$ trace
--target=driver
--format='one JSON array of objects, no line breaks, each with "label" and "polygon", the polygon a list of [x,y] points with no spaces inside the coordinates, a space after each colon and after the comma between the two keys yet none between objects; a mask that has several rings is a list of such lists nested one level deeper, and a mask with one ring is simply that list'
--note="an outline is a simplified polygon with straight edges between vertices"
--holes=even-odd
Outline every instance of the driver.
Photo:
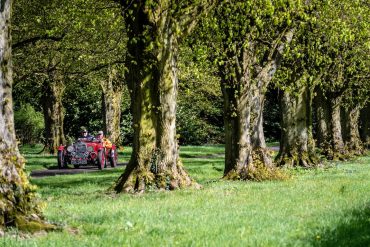
[{"label": "driver", "polygon": [[112,148],[112,144],[111,142],[108,138],[104,137],[104,132],[102,131],[98,131],[98,133],[96,137],[96,138],[102,142],[104,147],[109,149]]},{"label": "driver", "polygon": [[93,136],[89,134],[86,128],[82,128],[81,131],[81,137],[80,135],[79,139],[86,139],[90,140],[94,138]]}]

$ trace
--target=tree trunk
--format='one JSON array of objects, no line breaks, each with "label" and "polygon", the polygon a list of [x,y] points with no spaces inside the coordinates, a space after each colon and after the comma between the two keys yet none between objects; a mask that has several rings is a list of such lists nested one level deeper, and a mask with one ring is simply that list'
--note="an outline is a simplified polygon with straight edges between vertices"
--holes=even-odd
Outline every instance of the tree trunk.
[{"label": "tree trunk", "polygon": [[[176,136],[176,120],[177,74],[176,60],[178,49],[178,43],[177,22],[171,12],[158,9],[158,12],[149,13],[147,8],[142,3],[132,5],[134,15],[126,13],[127,30],[130,41],[127,47],[128,53],[128,72],[127,79],[130,92],[134,131],[133,152],[127,168],[118,181],[115,187],[116,192],[142,192],[149,188],[170,189],[195,185],[183,167],[179,158]],[[166,8],[172,6],[155,6]]]},{"label": "tree trunk", "polygon": [[315,101],[317,121],[317,142],[318,146],[321,150],[321,153],[325,155],[326,156],[328,155],[331,149],[331,136],[330,132],[331,128],[330,124],[331,122],[330,104],[328,99],[326,99],[322,89],[318,87],[318,89],[316,93]]},{"label": "tree trunk", "polygon": [[281,105],[282,115],[281,119],[282,135],[280,143],[280,148],[278,156],[276,158],[276,162],[278,166],[297,167],[297,166],[306,167],[313,167],[318,165],[319,163],[317,156],[314,149],[314,143],[312,135],[311,98],[311,90],[309,90],[308,86],[302,86],[296,94],[285,91],[281,98]]},{"label": "tree trunk", "polygon": [[35,231],[49,229],[53,229],[54,227],[43,222],[40,217],[40,210],[39,203],[36,199],[34,192],[34,188],[30,185],[26,174],[24,171],[24,160],[18,150],[15,134],[13,114],[12,91],[12,71],[10,21],[12,1],[10,0],[0,1],[0,103],[0,141],[0,233],[7,227],[16,227],[21,230]]},{"label": "tree trunk", "polygon": [[370,103],[368,102],[365,106],[365,107],[361,109],[360,116],[361,126],[361,139],[365,146],[370,147]]},{"label": "tree trunk", "polygon": [[358,105],[354,107],[349,109],[345,109],[344,111],[344,115],[343,119],[344,119],[345,130],[346,134],[344,135],[345,137],[345,142],[346,150],[352,155],[362,155],[364,151],[364,149],[363,145],[361,141],[359,129],[360,109],[361,107]]},{"label": "tree trunk", "polygon": [[[258,181],[270,179],[278,179],[282,178],[282,174],[277,171],[264,162],[261,158],[264,150],[259,149],[260,153],[253,153],[253,148],[251,132],[254,126],[251,117],[253,104],[253,100],[256,96],[252,94],[259,92],[255,90],[251,90],[251,80],[250,73],[252,57],[249,50],[243,49],[242,55],[240,59],[241,68],[236,71],[242,71],[242,73],[237,73],[236,77],[229,76],[235,68],[233,64],[222,65],[219,70],[222,80],[221,87],[224,100],[225,145],[225,163],[224,178],[229,179],[254,180]],[[264,138],[255,141],[261,141],[260,145],[264,145]],[[262,134],[263,137],[263,129]]]},{"label": "tree trunk", "polygon": [[252,148],[250,132],[250,109],[248,93],[248,84],[244,83],[240,88],[233,85],[233,83],[228,83],[222,82],[222,91],[224,99],[224,111],[225,133],[225,164],[224,177],[230,179],[247,179],[249,176],[249,168],[253,161],[252,158]]},{"label": "tree trunk", "polygon": [[266,81],[265,85],[257,85],[253,84],[251,92],[252,92],[251,100],[252,106],[251,108],[252,112],[251,120],[252,142],[253,154],[254,160],[261,162],[267,166],[272,166],[272,159],[271,154],[267,148],[265,140],[263,125],[263,116],[264,100],[267,87],[272,78],[272,77]]},{"label": "tree trunk", "polygon": [[341,110],[342,96],[334,96],[330,99],[331,115],[331,134],[332,142],[330,154],[329,159],[337,160],[338,159],[342,159],[346,158],[347,154],[344,143],[342,135],[341,118]]},{"label": "tree trunk", "polygon": [[276,41],[281,43],[276,47],[276,50],[272,50],[268,59],[264,65],[257,74],[253,80],[254,82],[251,86],[251,92],[252,90],[251,99],[252,109],[251,120],[252,141],[253,151],[253,156],[255,161],[262,162],[266,166],[272,166],[272,160],[271,153],[268,151],[265,140],[263,126],[263,113],[265,97],[266,92],[269,85],[282,61],[282,55],[287,46],[291,43],[295,29],[291,29],[286,32],[281,40]]},{"label": "tree trunk", "polygon": [[42,101],[44,118],[45,126],[45,150],[51,154],[55,154],[57,150],[59,145],[65,144],[66,140],[65,139],[63,127],[64,117],[64,109],[62,103],[62,99],[65,88],[62,77],[57,71],[53,71],[50,76],[51,81],[45,81],[43,87],[43,92]]},{"label": "tree trunk", "polygon": [[102,104],[103,121],[104,127],[104,132],[111,141],[116,144],[120,143],[120,128],[121,108],[123,88],[123,82],[118,74],[119,73],[116,69],[112,69],[109,74],[109,78],[101,83],[102,88],[103,92],[102,99],[103,97]]}]

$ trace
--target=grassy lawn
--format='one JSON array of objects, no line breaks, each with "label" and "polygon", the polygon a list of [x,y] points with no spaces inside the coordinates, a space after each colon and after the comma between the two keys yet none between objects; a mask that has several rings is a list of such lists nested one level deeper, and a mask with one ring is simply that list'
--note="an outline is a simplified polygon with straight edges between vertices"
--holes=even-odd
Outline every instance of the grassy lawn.
[{"label": "grassy lawn", "polygon": [[[313,170],[296,170],[290,171],[293,175],[292,180],[280,182],[230,182],[221,180],[223,164],[223,146],[203,146],[201,147],[181,147],[181,155],[184,164],[193,178],[203,185],[202,190],[185,190],[170,192],[152,192],[142,195],[122,195],[116,196],[106,192],[122,172],[122,168],[93,173],[50,177],[31,180],[39,187],[39,192],[48,205],[44,213],[49,220],[78,229],[78,234],[72,234],[67,231],[50,233],[45,235],[23,239],[14,237],[6,237],[0,240],[0,246],[172,246],[370,246],[370,156],[360,158],[354,161],[341,163],[332,163],[330,168]],[[28,160],[27,170],[45,168],[49,165],[56,166],[54,157],[35,156],[31,157],[25,155]],[[131,150],[127,149],[121,153],[122,162],[127,162]]]}]

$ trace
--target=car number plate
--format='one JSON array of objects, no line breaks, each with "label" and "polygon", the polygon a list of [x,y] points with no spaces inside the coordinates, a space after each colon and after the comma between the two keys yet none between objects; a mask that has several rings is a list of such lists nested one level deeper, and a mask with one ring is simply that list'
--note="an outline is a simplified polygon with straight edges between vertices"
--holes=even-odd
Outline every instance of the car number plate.
[{"label": "car number plate", "polygon": [[87,164],[87,160],[71,160],[71,164],[73,165],[80,164]]}]

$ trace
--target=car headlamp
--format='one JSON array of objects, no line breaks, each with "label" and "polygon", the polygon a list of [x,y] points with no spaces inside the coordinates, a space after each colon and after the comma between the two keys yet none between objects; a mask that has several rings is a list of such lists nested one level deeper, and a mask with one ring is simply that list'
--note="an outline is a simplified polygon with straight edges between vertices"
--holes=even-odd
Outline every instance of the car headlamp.
[{"label": "car headlamp", "polygon": [[73,152],[74,151],[74,147],[72,146],[68,146],[67,149],[68,152]]}]

